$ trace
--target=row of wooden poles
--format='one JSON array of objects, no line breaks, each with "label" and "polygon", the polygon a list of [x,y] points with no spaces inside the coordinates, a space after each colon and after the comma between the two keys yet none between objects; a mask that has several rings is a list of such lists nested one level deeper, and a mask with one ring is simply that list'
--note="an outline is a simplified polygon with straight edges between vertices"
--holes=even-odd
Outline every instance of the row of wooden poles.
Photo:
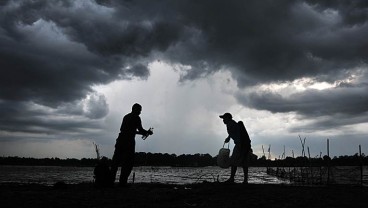
[{"label": "row of wooden poles", "polygon": [[[320,179],[319,180],[322,185],[323,181],[323,171],[327,171],[326,172],[327,177],[326,182],[327,185],[331,183],[331,165],[329,160],[326,161],[325,166],[316,167],[312,168],[310,161],[310,157],[309,146],[308,149],[308,155],[309,165],[307,164],[297,167],[289,165],[287,166],[267,167],[267,174],[274,175],[281,178],[288,179],[291,181],[297,181],[309,183],[308,181],[317,181],[313,179],[313,174],[314,175],[319,175]],[[360,166],[360,184],[363,185],[364,183],[364,165],[361,159]],[[302,146],[302,156],[305,157],[305,137],[303,141],[299,136]],[[329,139],[327,139],[327,155],[330,159],[330,146]],[[362,160],[362,156],[361,145],[359,145],[359,155]],[[300,177],[296,176],[296,174],[298,167],[300,171]],[[268,158],[269,160],[271,156],[270,151],[271,146],[269,146],[268,153],[269,153]],[[314,170],[319,168],[319,174],[314,174],[315,172]],[[284,153],[282,159],[285,159],[285,146],[284,149]],[[303,178],[305,173],[307,179]],[[309,178],[309,174],[312,177],[312,178]],[[293,156],[294,159],[294,153]],[[263,150],[263,145],[262,148]],[[263,152],[264,154],[264,149]],[[320,156],[321,158],[321,153]],[[309,173],[308,171],[309,168]]]}]

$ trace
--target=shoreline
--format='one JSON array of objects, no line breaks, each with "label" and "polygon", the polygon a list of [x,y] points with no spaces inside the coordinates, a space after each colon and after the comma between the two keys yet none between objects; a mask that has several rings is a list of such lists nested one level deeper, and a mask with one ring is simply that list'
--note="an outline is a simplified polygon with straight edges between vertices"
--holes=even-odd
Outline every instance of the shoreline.
[{"label": "shoreline", "polygon": [[0,185],[0,201],[1,207],[71,207],[180,207],[271,207],[351,207],[352,205],[365,207],[368,202],[368,187],[356,186],[335,185],[331,186],[304,186],[273,184],[251,184],[247,185],[239,184],[211,183],[204,183],[180,185],[152,183],[142,183],[132,184],[127,188],[121,188],[116,186],[109,188],[95,188],[92,183],[70,184],[48,186],[37,184],[30,184],[4,183]]}]

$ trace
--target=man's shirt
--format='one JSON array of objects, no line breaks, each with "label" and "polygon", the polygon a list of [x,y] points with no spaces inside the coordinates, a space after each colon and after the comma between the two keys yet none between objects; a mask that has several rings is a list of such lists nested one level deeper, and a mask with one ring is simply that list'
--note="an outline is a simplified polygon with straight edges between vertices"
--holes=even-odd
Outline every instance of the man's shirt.
[{"label": "man's shirt", "polygon": [[142,127],[141,120],[139,116],[132,113],[128,113],[130,114],[125,115],[122,122],[121,126],[120,131],[123,135],[134,139],[137,132],[137,130],[142,131],[143,128]]},{"label": "man's shirt", "polygon": [[227,129],[227,131],[229,135],[234,141],[235,144],[239,144],[241,142],[241,138],[240,131],[238,123],[233,120],[231,120],[227,125],[226,123]]}]

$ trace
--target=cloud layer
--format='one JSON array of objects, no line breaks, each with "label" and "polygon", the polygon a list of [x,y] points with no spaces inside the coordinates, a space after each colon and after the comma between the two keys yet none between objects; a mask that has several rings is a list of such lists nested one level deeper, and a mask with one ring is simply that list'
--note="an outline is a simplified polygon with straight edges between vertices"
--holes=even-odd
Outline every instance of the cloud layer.
[{"label": "cloud layer", "polygon": [[[238,92],[234,95],[239,103],[250,108],[278,113],[296,113],[303,118],[316,119],[310,127],[331,128],[367,122],[368,102],[367,90],[368,32],[368,3],[364,0],[348,1],[344,0],[328,1],[302,0],[232,1],[204,0],[175,1],[167,0],[158,1],[140,0],[135,1],[93,0],[18,1],[9,0],[0,2],[0,130],[7,132],[26,132],[51,133],[65,130],[80,131],[101,127],[102,119],[110,112],[105,96],[95,92],[94,87],[123,79],[148,79],[150,75],[148,65],[157,59],[176,67],[181,75],[181,82],[202,78],[220,71],[230,71],[232,76],[237,82]],[[330,84],[329,88],[296,90],[290,89],[295,80],[310,79],[308,86],[323,83]],[[287,84],[289,88],[281,90],[264,90],[261,86],[283,85]]]}]

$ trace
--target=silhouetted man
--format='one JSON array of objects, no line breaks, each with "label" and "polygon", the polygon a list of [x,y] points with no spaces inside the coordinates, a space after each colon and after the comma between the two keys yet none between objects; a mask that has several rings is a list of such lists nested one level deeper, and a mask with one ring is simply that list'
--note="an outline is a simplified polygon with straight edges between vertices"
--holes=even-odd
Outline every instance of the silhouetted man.
[{"label": "silhouetted man", "polygon": [[220,116],[223,120],[224,124],[226,125],[229,136],[225,139],[225,143],[229,143],[231,137],[236,145],[234,146],[230,161],[231,161],[231,173],[230,177],[226,182],[230,183],[234,183],[234,180],[237,169],[237,166],[243,166],[244,178],[243,184],[248,184],[248,173],[249,157],[251,150],[251,144],[249,136],[244,125],[242,121],[237,122],[232,119],[232,115],[230,113],[226,113]]},{"label": "silhouetted man", "polygon": [[119,166],[121,165],[121,171],[119,181],[119,186],[126,186],[128,178],[132,170],[134,164],[135,148],[135,134],[147,135],[151,135],[153,131],[143,129],[141,122],[141,120],[139,116],[142,110],[142,106],[136,103],[132,107],[132,112],[124,116],[121,126],[119,136],[116,141],[114,154],[112,160],[112,165],[111,169],[113,181],[115,181],[117,171]]}]

